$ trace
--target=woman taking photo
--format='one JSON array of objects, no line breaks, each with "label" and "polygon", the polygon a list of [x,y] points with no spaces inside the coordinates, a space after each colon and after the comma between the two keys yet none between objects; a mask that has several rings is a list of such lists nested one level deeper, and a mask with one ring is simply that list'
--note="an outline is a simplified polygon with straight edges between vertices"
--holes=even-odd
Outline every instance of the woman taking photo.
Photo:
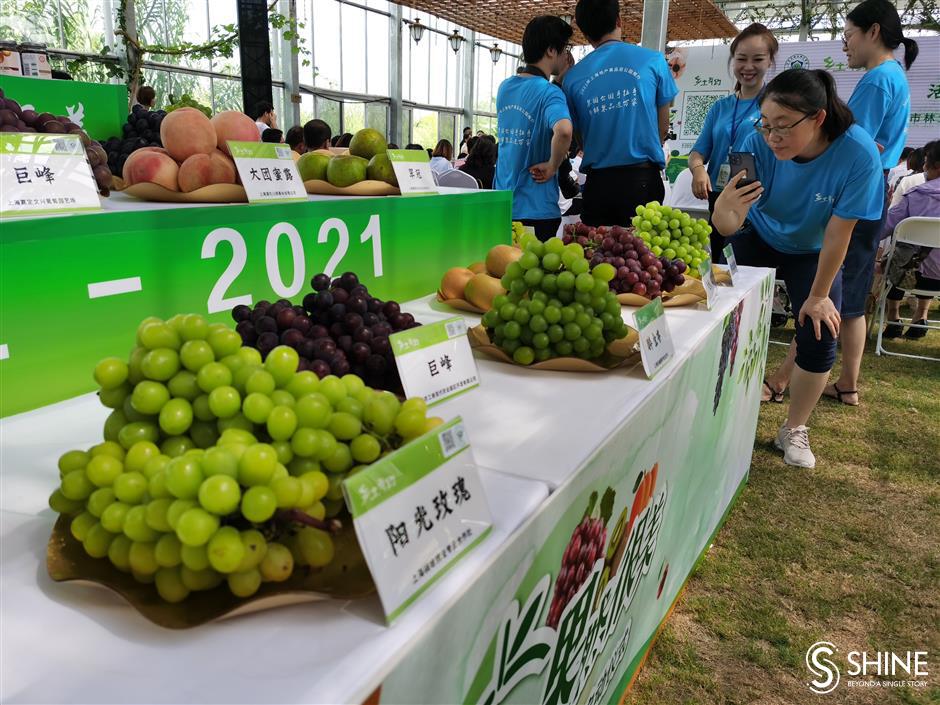
[{"label": "woman taking photo", "polygon": [[[739,150],[744,141],[753,131],[751,126],[760,116],[758,97],[763,88],[765,75],[773,64],[778,48],[777,40],[767,27],[755,22],[738,34],[731,44],[729,61],[736,83],[732,94],[715,102],[707,114],[704,125],[689,157],[689,167],[692,172],[692,191],[697,198],[708,200],[710,213],[714,211],[715,201],[728,181],[730,173],[728,153]],[[712,261],[717,262],[723,261],[722,254],[723,238],[713,230],[711,237]]]},{"label": "woman taking photo", "polygon": [[[854,125],[850,109],[838,98],[833,78],[823,70],[790,69],[772,79],[760,99],[760,115],[756,132],[745,139],[741,151],[754,154],[756,174],[737,173],[717,198],[713,218],[715,229],[731,240],[738,263],[777,269],[777,277],[785,281],[794,311],[798,311],[796,330],[796,354],[788,416],[775,441],[787,464],[810,468],[816,466],[805,425],[824,389],[835,358],[842,297],[841,267],[857,220],[878,218],[883,207],[883,179],[880,158],[873,141],[861,127]],[[739,188],[742,178],[758,180]]]}]

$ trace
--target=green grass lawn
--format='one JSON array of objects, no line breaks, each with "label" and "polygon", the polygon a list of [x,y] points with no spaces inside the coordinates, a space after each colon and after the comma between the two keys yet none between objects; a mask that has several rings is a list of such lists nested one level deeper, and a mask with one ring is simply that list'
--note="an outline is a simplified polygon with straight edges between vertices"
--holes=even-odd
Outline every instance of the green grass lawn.
[{"label": "green grass lawn", "polygon": [[[786,405],[762,404],[749,483],[696,573],[691,578],[626,701],[629,705],[736,704],[870,703],[875,705],[940,703],[940,362],[865,354],[860,385],[861,406],[854,408],[823,399],[810,421],[810,440],[818,461],[815,470],[789,468],[771,442],[785,415]],[[832,693],[816,696],[806,685],[810,678],[803,659],[809,646],[819,640],[834,642],[843,657],[847,651],[928,651],[928,688],[847,688],[844,682]],[[940,357],[940,332],[932,331],[923,341],[888,341],[891,349]],[[768,365],[772,369],[784,358],[786,347],[771,344]],[[774,330],[771,339],[789,341],[787,332]]]}]

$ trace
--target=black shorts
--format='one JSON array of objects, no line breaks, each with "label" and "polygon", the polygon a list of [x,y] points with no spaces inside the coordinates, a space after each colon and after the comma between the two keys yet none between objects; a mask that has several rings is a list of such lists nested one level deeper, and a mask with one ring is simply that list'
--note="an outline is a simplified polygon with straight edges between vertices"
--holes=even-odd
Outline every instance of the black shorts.
[{"label": "black shorts", "polygon": [[665,187],[662,179],[661,168],[651,163],[644,164],[590,169],[587,174],[586,182],[582,190],[583,209],[581,217],[582,222],[591,226],[611,225],[630,226],[635,215],[637,206],[653,201],[662,202],[665,196]]}]

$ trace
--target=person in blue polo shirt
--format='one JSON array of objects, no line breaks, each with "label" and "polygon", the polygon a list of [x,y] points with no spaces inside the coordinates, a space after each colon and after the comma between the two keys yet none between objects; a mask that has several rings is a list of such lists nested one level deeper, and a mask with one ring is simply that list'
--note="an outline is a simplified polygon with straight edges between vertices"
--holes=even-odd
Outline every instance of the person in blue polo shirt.
[{"label": "person in blue polo shirt", "polygon": [[555,16],[539,16],[529,22],[524,32],[522,44],[526,65],[515,75],[502,82],[497,92],[497,133],[499,149],[493,188],[513,191],[512,218],[534,228],[536,236],[543,241],[555,235],[561,222],[557,173],[559,167],[566,158],[573,132],[565,97],[560,87],[550,81],[551,76],[563,75],[573,61],[567,46],[573,32],[569,24]]},{"label": "person in blue polo shirt", "polygon": [[[910,92],[905,72],[918,56],[918,45],[913,39],[903,36],[901,23],[896,7],[885,0],[864,0],[847,15],[843,41],[848,64],[853,69],[866,69],[847,102],[857,123],[871,136],[881,152],[881,164],[887,182],[887,173],[897,162],[904,147],[910,111]],[[841,314],[845,322],[840,337],[842,353],[840,378],[827,387],[825,395],[852,406],[859,404],[858,384],[867,330],[864,314],[867,297],[873,282],[876,253],[888,207],[886,182],[883,209],[876,219],[858,222],[846,258],[843,271],[843,298]],[[894,50],[904,44],[904,68],[894,57]]]},{"label": "person in blue polo shirt", "polygon": [[637,206],[652,201],[662,201],[665,193],[661,172],[666,163],[662,145],[668,131],[670,106],[678,91],[671,72],[662,53],[621,41],[620,0],[578,0],[575,13],[578,26],[595,49],[565,74],[563,83],[575,129],[581,134],[584,154],[580,171],[588,175],[583,191],[582,221],[590,225],[630,225]]},{"label": "person in blue polo shirt", "polygon": [[[823,70],[790,69],[778,75],[768,85],[760,100],[761,118],[741,149],[754,155],[756,174],[736,173],[716,201],[712,224],[723,236],[730,237],[738,263],[776,269],[778,277],[785,281],[793,309],[797,314],[795,368],[792,375],[791,401],[786,420],[777,435],[775,445],[783,451],[786,464],[812,468],[816,465],[805,426],[826,385],[835,357],[841,319],[842,265],[856,221],[875,218],[881,213],[883,194],[881,163],[874,143],[862,127],[854,124],[850,110],[838,97],[834,79]],[[739,188],[742,177],[758,181]]]}]

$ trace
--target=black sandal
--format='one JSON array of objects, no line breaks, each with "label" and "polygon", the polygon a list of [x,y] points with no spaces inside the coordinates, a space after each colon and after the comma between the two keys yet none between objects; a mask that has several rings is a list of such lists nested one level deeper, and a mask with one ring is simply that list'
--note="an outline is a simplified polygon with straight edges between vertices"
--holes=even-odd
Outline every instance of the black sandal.
[{"label": "black sandal", "polygon": [[824,391],[824,396],[834,399],[845,405],[852,406],[858,406],[860,402],[853,403],[844,401],[843,396],[854,394],[858,394],[858,390],[840,390],[834,382],[832,386],[835,393],[835,397],[831,394],[826,394]]},{"label": "black sandal", "polygon": [[762,400],[762,402],[769,402],[773,403],[782,404],[784,400],[784,391],[778,391],[773,388],[765,378],[763,381],[764,385],[770,393],[770,398],[766,400]]}]

